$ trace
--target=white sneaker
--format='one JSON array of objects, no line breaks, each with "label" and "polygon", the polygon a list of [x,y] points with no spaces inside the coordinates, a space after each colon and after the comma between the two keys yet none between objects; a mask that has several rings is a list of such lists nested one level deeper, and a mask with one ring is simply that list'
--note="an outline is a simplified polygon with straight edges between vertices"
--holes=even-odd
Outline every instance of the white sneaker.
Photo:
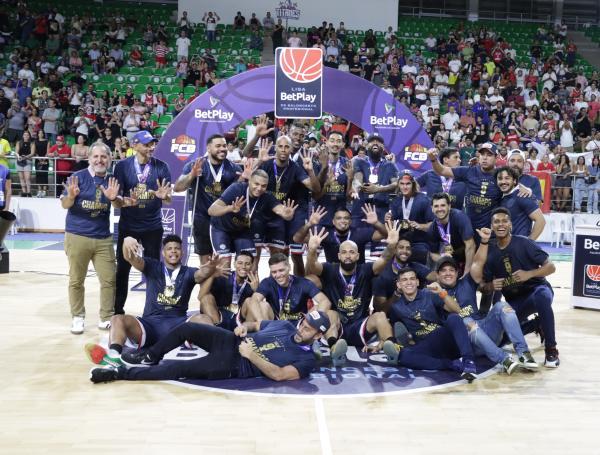
[{"label": "white sneaker", "polygon": [[98,324],[98,329],[102,330],[106,330],[110,329],[111,325],[110,319],[105,321],[100,321]]},{"label": "white sneaker", "polygon": [[84,331],[84,319],[83,317],[75,316],[72,320],[71,333],[74,334],[82,334]]}]

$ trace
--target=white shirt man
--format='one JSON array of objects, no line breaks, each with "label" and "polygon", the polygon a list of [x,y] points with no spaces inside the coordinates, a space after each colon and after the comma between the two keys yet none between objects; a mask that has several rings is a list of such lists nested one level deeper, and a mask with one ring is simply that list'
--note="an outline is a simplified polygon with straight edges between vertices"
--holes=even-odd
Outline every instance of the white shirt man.
[{"label": "white shirt man", "polygon": [[460,119],[459,115],[455,112],[455,110],[453,106],[451,106],[448,112],[443,115],[441,119],[444,124],[446,130],[450,131],[453,127],[455,123],[459,123]]},{"label": "white shirt man", "polygon": [[409,60],[402,68],[402,73],[405,74],[409,74],[416,75],[418,71],[416,65],[411,61],[413,60]]},{"label": "white shirt man", "polygon": [[182,57],[188,58],[189,50],[191,43],[190,39],[185,36],[185,32],[182,32],[182,35],[176,40],[177,52],[178,60],[181,60]]},{"label": "white shirt man", "polygon": [[291,47],[300,47],[302,46],[302,42],[300,38],[294,33],[289,39],[288,37],[288,46]]},{"label": "white shirt man", "polygon": [[448,62],[449,69],[453,72],[453,73],[458,74],[461,68],[462,64],[460,60],[456,57],[453,58],[453,59]]},{"label": "white shirt man", "polygon": [[18,79],[27,79],[30,87],[31,85],[32,87],[33,80],[34,82],[35,77],[34,73],[30,69],[28,64],[25,65],[22,69],[18,71]]}]

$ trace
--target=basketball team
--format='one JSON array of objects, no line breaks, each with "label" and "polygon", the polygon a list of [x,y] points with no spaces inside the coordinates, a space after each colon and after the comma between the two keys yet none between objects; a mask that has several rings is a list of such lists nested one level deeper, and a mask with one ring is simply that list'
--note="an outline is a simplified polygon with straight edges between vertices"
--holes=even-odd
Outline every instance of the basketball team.
[{"label": "basketball team", "polygon": [[[223,135],[209,136],[203,157],[188,162],[173,186],[168,164],[152,156],[157,139],[142,130],[132,140],[135,155],[117,163],[111,175],[110,150],[102,143],[94,143],[89,150],[89,168],[74,173],[67,182],[60,202],[67,211],[65,249],[69,262],[69,297],[73,334],[82,334],[85,327],[84,280],[91,260],[100,282],[100,329],[109,330],[109,345],[89,344],[84,349],[94,364],[90,381],[242,378],[262,376],[277,381],[307,378],[319,362],[331,362],[336,368],[345,364],[348,345],[367,352],[383,352],[389,364],[420,370],[450,370],[469,382],[477,378],[476,358],[487,357],[509,375],[518,370],[538,371],[541,363],[548,368],[559,367],[553,308],[553,290],[546,278],[556,270],[554,264],[536,242],[546,223],[539,206],[542,198],[539,180],[523,174],[524,157],[517,151],[509,157],[507,166],[496,168],[497,146],[484,142],[468,166],[461,166],[457,149],[428,150],[432,169],[416,177],[410,169],[400,170],[381,136],[369,136],[363,149],[350,159],[342,132],[330,131],[317,146],[301,124],[291,124],[286,135],[274,131],[265,115],[256,119],[256,132],[243,151],[243,159],[239,164],[227,159],[228,146]],[[199,268],[184,266],[184,242],[176,235],[163,236],[161,208],[171,202],[172,191],[187,192],[193,216],[194,251],[200,258]],[[143,274],[147,286],[143,316],[125,314],[131,266]],[[208,355],[190,360],[163,360],[164,355],[181,346],[202,348]],[[537,363],[523,335],[536,332],[545,346],[544,359]],[[109,228],[111,206],[120,210],[116,256]],[[259,277],[259,261],[268,251],[269,277]],[[188,306],[197,283],[199,310]]]}]

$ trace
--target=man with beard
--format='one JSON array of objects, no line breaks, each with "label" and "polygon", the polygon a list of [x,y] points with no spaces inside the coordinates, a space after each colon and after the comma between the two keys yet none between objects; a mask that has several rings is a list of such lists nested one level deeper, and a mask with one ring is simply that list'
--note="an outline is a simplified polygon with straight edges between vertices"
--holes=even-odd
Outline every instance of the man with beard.
[{"label": "man with beard", "polygon": [[476,248],[475,242],[473,238],[474,234],[470,219],[460,210],[450,207],[450,196],[446,193],[437,193],[431,196],[431,203],[432,209],[435,219],[429,230],[430,248],[430,255],[432,260],[436,262],[443,256],[451,256],[459,265],[459,270],[466,275],[470,270]]},{"label": "man with beard", "polygon": [[[242,327],[237,327],[233,333],[224,329],[205,324],[184,323],[176,328],[150,349],[123,355],[123,360],[131,367],[145,366],[146,368],[107,367],[93,369],[90,373],[90,380],[95,383],[123,380],[216,379],[259,377],[264,376],[275,381],[294,380],[308,377],[315,366],[316,361],[310,347],[312,343],[323,335],[329,328],[330,322],[326,314],[312,310],[297,327],[288,321],[266,321],[247,323]],[[207,351],[208,355],[196,359],[158,364],[165,354],[178,347],[186,341],[192,343]]]},{"label": "man with beard", "polygon": [[437,283],[432,283],[425,289],[419,289],[419,281],[413,269],[406,268],[399,271],[396,292],[397,297],[390,310],[390,321],[394,324],[401,322],[416,343],[412,346],[385,341],[383,348],[390,364],[397,363],[409,368],[420,369],[451,370],[460,372],[462,378],[470,382],[477,378],[473,352],[466,327],[459,315],[460,308],[456,301]]},{"label": "man with beard", "polygon": [[207,262],[213,252],[209,237],[210,220],[207,209],[220,197],[224,190],[237,181],[241,172],[241,168],[230,161],[226,158],[227,151],[225,137],[219,134],[213,134],[206,140],[206,155],[186,164],[174,187],[174,192],[182,192],[191,187],[194,207],[193,227],[194,245],[195,252],[200,256],[200,263],[203,264]]},{"label": "man with beard", "polygon": [[[449,194],[452,208],[460,210],[463,210],[464,201],[466,190],[466,184],[461,181],[457,181],[452,177],[447,177],[442,175],[438,175],[435,171],[429,170],[416,179],[422,190],[426,192],[429,197],[434,194],[442,192]],[[460,154],[458,150],[450,148],[446,148],[440,152],[439,159],[442,165],[451,168],[455,168],[459,167],[461,163]]]},{"label": "man with beard", "polygon": [[[365,217],[360,221],[370,226],[351,228],[351,215],[347,208],[338,208],[334,213],[332,221],[333,227],[325,227],[328,236],[324,238],[321,245],[324,251],[327,262],[336,262],[338,258],[338,252],[340,244],[347,240],[351,240],[357,245],[359,253],[359,263],[365,263],[365,254],[366,244],[372,241],[379,241],[387,236],[387,232],[386,228],[377,218],[377,214],[374,208],[369,204],[365,204],[362,210]],[[308,221],[294,236],[294,242],[308,242],[310,230],[316,226],[323,226],[322,219],[328,214],[323,207],[315,209]]]},{"label": "man with beard", "polygon": [[315,202],[315,208],[322,208],[326,211],[325,215],[319,222],[324,226],[331,227],[333,218],[337,209],[346,208],[351,185],[353,168],[348,162],[345,156],[340,156],[340,152],[344,150],[344,138],[341,132],[335,131],[329,131],[327,138],[326,148],[327,156],[327,160],[322,163],[319,178],[321,185],[321,191],[312,195]]},{"label": "man with beard", "polygon": [[200,311],[203,317],[202,322],[219,326],[228,330],[234,330],[239,321],[247,319],[247,307],[246,302],[258,288],[259,281],[257,273],[252,272],[254,258],[249,252],[243,251],[236,255],[234,263],[234,271],[229,277],[220,275],[220,271],[216,270],[202,285],[199,293]]},{"label": "man with beard", "polygon": [[157,140],[146,130],[136,133],[132,140],[135,155],[119,162],[115,165],[114,176],[119,182],[121,195],[112,202],[113,207],[121,209],[117,247],[117,260],[115,310],[115,314],[124,314],[124,306],[128,293],[128,281],[131,264],[123,257],[123,242],[126,237],[132,237],[141,241],[147,257],[159,260],[163,232],[161,211],[163,203],[171,203],[171,176],[167,163],[152,157]]},{"label": "man with beard", "polygon": [[400,236],[396,246],[394,258],[388,263],[384,269],[374,281],[374,295],[373,306],[376,311],[383,311],[387,314],[393,301],[399,271],[405,268],[410,268],[415,271],[420,284],[424,286],[428,283],[436,280],[436,275],[435,271],[431,271],[428,267],[420,263],[412,261],[412,247],[411,242],[408,238]]},{"label": "man with beard", "polygon": [[543,202],[543,198],[541,190],[541,185],[539,180],[537,177],[523,173],[525,162],[523,154],[519,149],[512,149],[508,161],[508,166],[518,172],[518,180],[517,182],[531,189],[533,195],[538,201]]},{"label": "man with beard", "polygon": [[[307,260],[307,273],[320,276],[323,291],[329,300],[334,304],[341,323],[341,334],[328,333],[327,342],[331,350],[331,355],[335,366],[341,365],[345,359],[339,354],[346,351],[347,344],[360,347],[365,351],[379,351],[386,340],[393,340],[392,329],[384,312],[378,311],[371,314],[369,309],[373,293],[372,288],[374,277],[380,274],[392,258],[399,238],[398,223],[387,221],[387,247],[375,262],[358,264],[359,254],[357,245],[351,240],[344,241],[339,245],[338,263],[322,263],[318,261],[318,250],[322,240],[328,236],[324,228],[310,233]],[[378,336],[379,342],[374,348],[368,345],[374,335]]]},{"label": "man with beard", "polygon": [[[533,240],[520,236],[515,236],[511,234],[512,227],[511,216],[508,209],[501,207],[495,210],[492,215],[492,228],[497,240],[497,244],[483,245],[489,249],[482,280],[495,291],[501,291],[506,301],[514,308],[520,321],[524,321],[532,314],[538,313],[545,347],[545,366],[549,368],[555,368],[559,366],[559,354],[556,347],[554,314],[551,306],[554,294],[551,286],[545,277],[555,272],[555,265],[548,259],[548,254],[539,247]],[[528,334],[528,329],[523,331]]]},{"label": "man with beard", "polygon": [[208,209],[208,214],[211,218],[210,231],[210,240],[214,251],[223,258],[228,258],[245,250],[254,256],[256,252],[252,235],[252,225],[257,224],[264,224],[267,214],[272,213],[287,220],[292,219],[297,207],[289,200],[282,204],[267,192],[268,176],[263,170],[257,169],[252,173],[248,183],[233,183]]},{"label": "man with beard", "polygon": [[361,226],[362,208],[366,202],[374,205],[380,222],[384,221],[385,214],[389,211],[389,193],[395,192],[398,170],[394,163],[384,158],[384,142],[381,137],[372,135],[367,140],[367,160],[353,159],[354,174],[352,184],[352,197],[354,201],[352,205],[352,225],[356,227]]},{"label": "man with beard", "polygon": [[[264,162],[259,168],[266,172],[269,178],[267,190],[279,201],[288,199],[294,202],[298,208],[296,216],[289,220],[283,220],[273,217],[264,227],[264,242],[271,247],[272,252],[283,252],[289,244],[292,255],[295,271],[299,275],[304,275],[304,265],[302,261],[303,245],[292,244],[293,235],[302,227],[308,217],[308,191],[319,192],[321,188],[320,183],[314,170],[312,158],[308,152],[302,153],[302,166],[289,158],[296,144],[289,136],[280,136],[275,143],[275,157]],[[300,141],[301,130],[296,127],[292,129],[295,138]]]},{"label": "man with beard", "polygon": [[[535,371],[539,366],[535,361],[524,338],[516,313],[510,305],[502,301],[495,303],[489,313],[485,316],[479,315],[476,298],[476,293],[478,286],[482,279],[483,268],[487,258],[487,250],[485,246],[489,241],[491,230],[483,227],[479,232],[482,242],[474,260],[471,271],[459,279],[459,269],[455,260],[448,256],[442,256],[436,265],[438,277],[438,282],[458,304],[461,308],[460,315],[468,329],[470,339],[476,354],[483,354],[491,360],[501,365],[506,373],[510,375],[518,365]],[[499,346],[505,332],[518,355],[519,363],[515,362],[510,355]]]},{"label": "man with beard", "polygon": [[400,177],[397,183],[400,193],[390,204],[390,211],[391,219],[400,221],[401,228],[405,233],[404,235],[411,239],[412,249],[412,257],[413,261],[423,264],[427,263],[429,248],[428,232],[433,219],[429,198],[423,193],[418,191],[418,185],[409,169],[401,172]]},{"label": "man with beard", "polygon": [[516,235],[528,237],[532,240],[537,240],[542,233],[546,224],[545,218],[539,206],[539,201],[533,197],[529,198],[525,198],[517,197],[519,175],[516,169],[509,167],[500,167],[495,173],[497,184],[503,195],[500,206],[508,209],[511,215],[512,227],[512,235]]},{"label": "man with beard", "polygon": [[[107,365],[121,365],[120,357],[122,353],[124,344],[128,340],[139,348],[152,346],[173,329],[188,320],[187,313],[191,293],[195,285],[204,281],[216,268],[216,261],[211,261],[199,269],[181,264],[182,252],[182,239],[176,235],[167,235],[162,242],[162,261],[143,256],[141,246],[133,237],[128,237],[124,240],[122,253],[126,260],[146,277],[147,285],[143,317],[137,317],[127,314],[117,314],[111,317],[109,344],[109,352],[97,344],[87,344],[84,349],[92,362]],[[201,314],[188,319],[193,322],[201,322]]]}]

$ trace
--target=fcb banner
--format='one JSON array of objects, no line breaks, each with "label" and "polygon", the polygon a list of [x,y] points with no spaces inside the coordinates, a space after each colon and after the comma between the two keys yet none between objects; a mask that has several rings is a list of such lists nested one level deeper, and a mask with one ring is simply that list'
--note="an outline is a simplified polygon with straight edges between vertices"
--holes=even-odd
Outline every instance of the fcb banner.
[{"label": "fcb banner", "polygon": [[575,226],[574,254],[571,303],[573,307],[600,309],[600,227],[596,226]]},{"label": "fcb banner", "polygon": [[319,119],[322,115],[323,55],[322,50],[318,48],[277,48],[275,60],[275,117],[280,118]]}]

